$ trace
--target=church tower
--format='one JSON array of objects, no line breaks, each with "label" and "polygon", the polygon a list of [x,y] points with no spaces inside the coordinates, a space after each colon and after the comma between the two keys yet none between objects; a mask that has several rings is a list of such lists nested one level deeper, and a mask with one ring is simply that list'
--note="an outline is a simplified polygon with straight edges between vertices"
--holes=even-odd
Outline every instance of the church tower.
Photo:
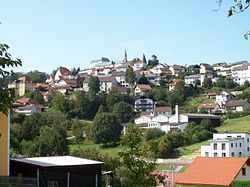
[{"label": "church tower", "polygon": [[127,53],[125,49],[124,62],[125,63],[127,63]]}]

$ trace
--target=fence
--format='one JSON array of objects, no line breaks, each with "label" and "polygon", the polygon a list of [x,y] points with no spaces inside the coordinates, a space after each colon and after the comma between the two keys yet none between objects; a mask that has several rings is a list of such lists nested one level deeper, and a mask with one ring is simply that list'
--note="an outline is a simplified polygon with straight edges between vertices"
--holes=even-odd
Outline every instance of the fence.
[{"label": "fence", "polygon": [[1,176],[0,177],[0,187],[2,186],[7,187],[36,187],[37,185],[37,180],[34,178],[29,178],[17,177]]}]

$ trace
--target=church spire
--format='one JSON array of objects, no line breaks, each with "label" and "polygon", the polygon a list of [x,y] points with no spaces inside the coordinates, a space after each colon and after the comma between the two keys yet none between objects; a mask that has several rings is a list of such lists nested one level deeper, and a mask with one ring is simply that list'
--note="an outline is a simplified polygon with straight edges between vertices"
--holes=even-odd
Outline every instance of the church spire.
[{"label": "church spire", "polygon": [[127,53],[125,48],[124,62],[125,63],[127,63]]}]

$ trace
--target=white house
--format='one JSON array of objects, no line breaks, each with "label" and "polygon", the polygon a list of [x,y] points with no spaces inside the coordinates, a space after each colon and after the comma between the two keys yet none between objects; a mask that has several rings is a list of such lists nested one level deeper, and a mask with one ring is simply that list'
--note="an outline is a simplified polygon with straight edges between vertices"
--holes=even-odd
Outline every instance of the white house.
[{"label": "white house", "polygon": [[188,75],[190,76],[185,76],[185,79],[184,77],[185,84],[189,85],[190,84],[195,85],[196,80],[197,81],[200,81],[201,77],[200,79],[200,75]]},{"label": "white house", "polygon": [[169,68],[170,72],[171,70],[172,75],[178,76],[179,74],[185,72],[185,68],[181,66],[177,65],[171,65]]},{"label": "white house", "polygon": [[232,71],[232,77],[234,81],[235,82],[240,85],[242,85],[246,82],[244,81],[249,81],[250,83],[250,64],[243,64],[242,66],[238,66],[233,68]]},{"label": "white house", "polygon": [[110,60],[108,58],[104,57],[102,57],[102,58],[94,60],[93,59],[90,63],[90,67],[91,69],[97,67],[104,67],[112,65],[111,64]]},{"label": "white house", "polygon": [[112,75],[120,85],[125,87],[128,88],[129,87],[129,83],[126,82],[126,72],[124,71],[115,71],[111,73],[113,74]]},{"label": "white house", "polygon": [[232,157],[245,156],[249,157],[250,155],[250,134],[246,133],[229,133],[225,132],[227,133],[219,133],[213,134],[213,139],[209,141],[209,145],[202,145],[201,148],[201,156],[204,157]]},{"label": "white house", "polygon": [[73,76],[71,72],[71,71],[64,67],[59,67],[55,75],[54,80],[57,81],[63,78],[65,79],[69,79],[73,78]]},{"label": "white house", "polygon": [[201,64],[200,65],[200,74],[204,74],[211,73],[213,69],[211,65],[203,63]]},{"label": "white house", "polygon": [[220,93],[216,95],[216,102],[220,107],[221,108],[225,108],[225,105],[228,101],[233,99],[233,95],[230,93],[224,91],[220,92]]}]

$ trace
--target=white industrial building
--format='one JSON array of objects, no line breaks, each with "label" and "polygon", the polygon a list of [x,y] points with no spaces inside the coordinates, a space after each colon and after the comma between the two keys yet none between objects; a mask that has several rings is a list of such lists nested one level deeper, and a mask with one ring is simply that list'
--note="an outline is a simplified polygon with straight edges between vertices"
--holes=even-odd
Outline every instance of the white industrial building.
[{"label": "white industrial building", "polygon": [[209,143],[210,144],[201,146],[201,156],[204,157],[227,157],[250,156],[250,134],[246,133],[215,133],[217,134],[213,134],[213,139],[209,141]]}]

